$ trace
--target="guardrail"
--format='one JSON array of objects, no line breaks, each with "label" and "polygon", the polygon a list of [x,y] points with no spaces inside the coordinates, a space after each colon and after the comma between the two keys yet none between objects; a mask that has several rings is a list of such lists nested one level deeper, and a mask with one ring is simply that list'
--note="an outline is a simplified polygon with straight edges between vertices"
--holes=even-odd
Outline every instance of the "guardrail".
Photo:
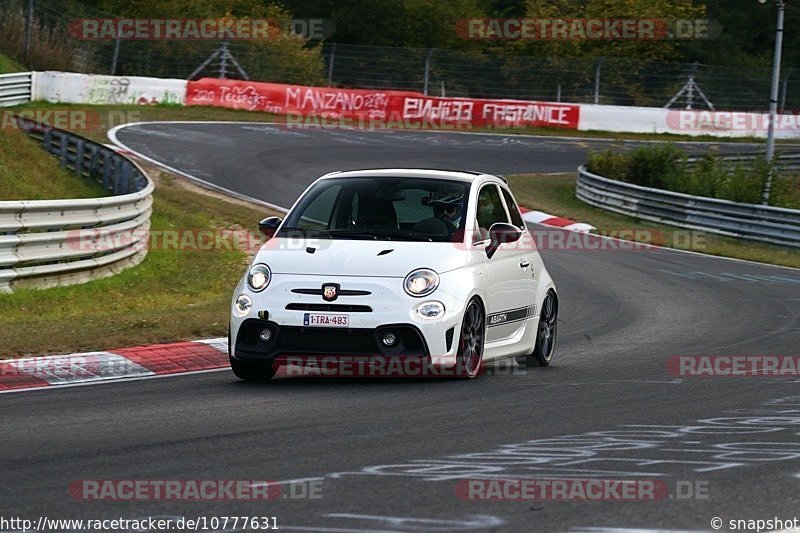
[{"label": "guardrail", "polygon": [[5,107],[19,105],[32,101],[34,72],[25,72],[23,73],[0,74],[0,107]]},{"label": "guardrail", "polygon": [[580,200],[600,208],[641,219],[728,236],[775,244],[800,247],[800,210],[796,210],[752,204],[746,204],[655,189],[614,180],[590,173],[582,164],[578,169],[576,195]]},{"label": "guardrail", "polygon": [[[800,152],[791,152],[787,153],[778,153],[773,160],[775,168],[778,172],[788,172],[800,170]],[[760,153],[747,153],[716,156],[721,160],[728,163],[742,163],[751,162],[757,157],[764,157],[764,152]],[[701,156],[692,156],[687,159],[687,165],[695,165],[701,160]]]},{"label": "guardrail", "polygon": [[97,180],[111,196],[98,198],[66,200],[0,201],[0,290],[9,291],[16,285],[48,286],[84,282],[116,273],[141,261],[146,254],[154,185],[135,163],[105,146],[73,134],[16,116],[18,123],[31,137],[40,141],[44,149],[57,156],[62,166],[85,178]]}]

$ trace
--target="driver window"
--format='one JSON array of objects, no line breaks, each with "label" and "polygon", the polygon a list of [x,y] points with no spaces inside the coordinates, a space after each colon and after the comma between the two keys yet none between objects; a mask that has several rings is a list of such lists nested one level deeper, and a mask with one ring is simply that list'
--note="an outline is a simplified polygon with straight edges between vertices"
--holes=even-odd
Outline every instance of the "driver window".
[{"label": "driver window", "polygon": [[488,238],[489,234],[489,228],[495,223],[501,222],[508,223],[508,217],[497,188],[493,183],[485,186],[479,192],[477,200],[476,221],[478,229],[478,236],[479,240],[484,240]]},{"label": "driver window", "polygon": [[505,188],[501,188],[507,207],[511,217],[512,224],[525,231],[525,225],[522,218],[519,210],[511,194]]}]

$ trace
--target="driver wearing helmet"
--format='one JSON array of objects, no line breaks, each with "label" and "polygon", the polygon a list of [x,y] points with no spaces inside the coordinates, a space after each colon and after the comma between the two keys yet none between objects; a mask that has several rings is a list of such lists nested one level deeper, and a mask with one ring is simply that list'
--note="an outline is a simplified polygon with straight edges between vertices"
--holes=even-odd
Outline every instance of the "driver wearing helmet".
[{"label": "driver wearing helmet", "polygon": [[448,226],[454,230],[459,228],[461,221],[463,198],[462,193],[450,194],[444,194],[440,193],[431,195],[428,200],[428,204],[432,206],[434,217],[445,222]]},{"label": "driver wearing helmet", "polygon": [[460,239],[459,235],[463,235],[461,226],[464,210],[464,197],[463,192],[439,191],[433,192],[421,199],[422,205],[432,207],[432,216],[417,223],[414,230],[425,234],[435,235],[451,239]]},{"label": "driver wearing helmet", "polygon": [[461,219],[461,210],[459,205],[452,203],[437,203],[433,205],[434,216],[437,218],[444,221],[457,229],[459,227]]}]

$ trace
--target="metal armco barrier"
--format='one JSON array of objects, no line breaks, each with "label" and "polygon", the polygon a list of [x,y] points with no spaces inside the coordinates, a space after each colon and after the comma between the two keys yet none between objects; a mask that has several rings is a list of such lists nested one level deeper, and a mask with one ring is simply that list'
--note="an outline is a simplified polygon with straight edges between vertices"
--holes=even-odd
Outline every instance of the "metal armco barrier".
[{"label": "metal armco barrier", "polygon": [[[800,170],[800,153],[796,152],[790,152],[788,153],[777,153],[774,160],[775,168],[779,172],[788,172]],[[725,162],[735,164],[752,162],[758,156],[764,157],[764,153],[750,153],[748,154],[739,154],[718,156]],[[695,165],[700,161],[700,157],[695,156],[687,159],[687,164],[691,166]]]},{"label": "metal armco barrier", "polygon": [[110,196],[98,198],[66,200],[0,201],[0,290],[9,291],[18,285],[49,286],[84,282],[116,273],[141,261],[146,254],[154,185],[135,163],[107,147],[71,133],[18,117],[18,124],[32,137],[40,141],[44,149],[58,157],[61,165],[88,179],[98,180]]},{"label": "metal armco barrier", "polygon": [[590,173],[582,164],[578,170],[576,193],[577,198],[596,207],[641,219],[728,236],[800,248],[800,210],[796,210],[751,204],[746,204],[717,199],[689,195],[640,186],[610,179]]},{"label": "metal armco barrier", "polygon": [[30,102],[32,100],[33,88],[33,80],[34,76],[33,72],[23,72],[25,73],[0,74],[0,107],[5,107],[18,105]]}]

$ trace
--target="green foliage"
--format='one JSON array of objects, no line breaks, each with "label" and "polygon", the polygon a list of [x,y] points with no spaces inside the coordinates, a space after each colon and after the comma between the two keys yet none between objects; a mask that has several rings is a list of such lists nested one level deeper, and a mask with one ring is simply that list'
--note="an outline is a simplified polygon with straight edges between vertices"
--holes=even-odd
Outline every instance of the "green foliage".
[{"label": "green foliage", "polygon": [[25,70],[20,64],[5,55],[0,53],[0,74],[19,72],[21,72]]},{"label": "green foliage", "polygon": [[771,192],[771,203],[793,209],[800,209],[800,174],[783,174],[777,176],[773,182]]},{"label": "green foliage", "polygon": [[624,180],[626,175],[628,164],[628,154],[608,149],[602,151],[590,150],[587,155],[587,160],[586,165],[589,171],[615,180]]},{"label": "green foliage", "polygon": [[[283,31],[264,40],[247,40],[233,41],[230,46],[231,52],[253,80],[315,85],[324,82],[324,63],[319,46],[311,46],[307,39]],[[202,2],[191,0],[171,0],[153,5],[149,2],[130,0],[124,2],[108,2],[103,7],[118,15],[148,17],[269,19],[284,24],[293,18],[292,14],[278,4],[266,4],[258,0],[209,0]],[[132,43],[125,43],[119,67],[120,72],[134,75],[145,70],[154,75],[153,68],[163,68],[164,74],[173,73],[175,65],[186,64],[184,78],[211,53],[218,43],[203,41],[155,41],[143,46]],[[199,76],[212,74],[206,71]],[[231,65],[229,72],[236,72]]]},{"label": "green foliage", "polygon": [[685,159],[685,155],[671,143],[642,146],[636,149],[629,155],[625,178],[626,181],[649,187],[659,188],[668,184],[677,184],[683,181],[680,175]]},{"label": "green foliage", "polygon": [[[532,18],[643,18],[663,20],[694,19],[704,17],[705,7],[689,0],[526,0],[526,16]],[[678,40],[663,39],[568,40],[518,41],[517,45],[532,55],[578,57],[583,56],[633,58],[643,61],[658,61],[673,60],[678,55],[684,43]]]},{"label": "green foliage", "polygon": [[34,68],[38,70],[71,70],[74,66],[75,41],[71,39],[66,28],[61,25],[35,18],[31,25],[30,47],[26,59],[25,50],[25,20],[22,8],[0,10],[0,26],[2,33],[0,40],[0,51],[17,61],[12,61],[4,56],[0,62],[0,73],[9,68],[14,68],[19,66],[18,62],[22,62],[24,57],[29,68]]},{"label": "green foliage", "polygon": [[[671,143],[642,146],[630,152],[616,152],[609,150],[600,152],[592,151],[587,156],[587,167],[590,172],[613,179],[644,186],[688,194],[754,204],[760,203],[764,186],[773,167],[762,155],[750,161],[733,163],[725,161],[721,156],[709,153],[702,156],[693,164],[688,163],[686,154]],[[771,191],[770,205],[800,209],[800,175],[775,173]]]},{"label": "green foliage", "polygon": [[492,16],[482,0],[452,0],[442,1],[420,0],[373,0],[366,4],[363,0],[285,0],[281,3],[297,17],[326,18],[332,19],[336,26],[336,32],[332,40],[340,43],[388,46],[403,46],[425,48],[432,47],[436,48],[461,49],[484,48],[486,43],[460,39],[454,28],[459,20]]},{"label": "green foliage", "polygon": [[719,186],[716,197],[739,202],[756,204],[760,203],[764,185],[771,168],[764,158],[759,156],[750,163],[740,163],[736,164]]}]

